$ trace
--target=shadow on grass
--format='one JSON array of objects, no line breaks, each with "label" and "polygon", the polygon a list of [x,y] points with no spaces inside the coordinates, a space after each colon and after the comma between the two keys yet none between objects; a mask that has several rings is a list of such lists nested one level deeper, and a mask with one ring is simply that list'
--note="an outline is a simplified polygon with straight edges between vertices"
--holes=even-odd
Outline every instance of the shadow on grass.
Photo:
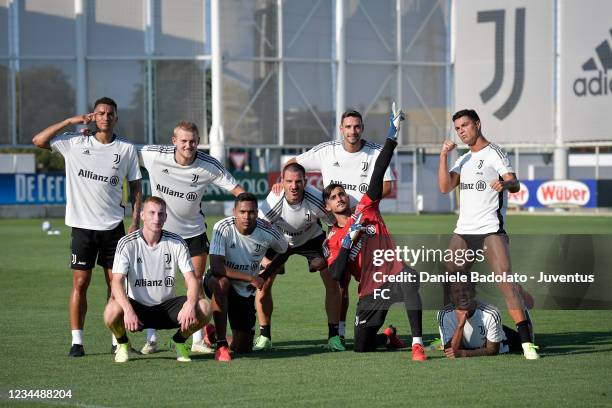
[{"label": "shadow on grass", "polygon": [[549,357],[568,355],[585,354],[612,352],[612,347],[605,346],[612,346],[612,332],[608,331],[603,332],[572,332],[536,334],[536,344],[540,347],[541,353]]}]

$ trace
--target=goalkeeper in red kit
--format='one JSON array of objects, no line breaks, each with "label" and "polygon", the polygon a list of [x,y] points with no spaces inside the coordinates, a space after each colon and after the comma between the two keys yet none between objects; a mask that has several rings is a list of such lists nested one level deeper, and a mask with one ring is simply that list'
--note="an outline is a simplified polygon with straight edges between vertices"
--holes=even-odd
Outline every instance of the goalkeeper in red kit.
[{"label": "goalkeeper in red kit", "polygon": [[387,327],[381,334],[377,333],[384,323],[389,308],[393,303],[403,302],[406,309],[412,333],[412,359],[416,361],[426,360],[422,339],[422,317],[421,300],[418,291],[418,283],[402,283],[392,282],[387,277],[399,274],[406,268],[401,261],[386,262],[377,268],[374,263],[374,252],[382,250],[395,250],[395,246],[379,210],[379,204],[382,197],[383,176],[390,163],[395,148],[400,121],[404,119],[401,110],[396,111],[393,103],[393,111],[390,118],[390,126],[386,142],[376,161],[374,170],[366,193],[355,208],[355,212],[351,213],[349,198],[342,185],[332,183],[323,190],[323,197],[326,208],[335,218],[336,222],[331,228],[324,246],[324,250],[332,276],[344,286],[352,275],[359,284],[354,335],[354,351],[359,352],[374,351],[379,347],[402,348],[406,345],[397,335],[396,329],[392,326]]}]

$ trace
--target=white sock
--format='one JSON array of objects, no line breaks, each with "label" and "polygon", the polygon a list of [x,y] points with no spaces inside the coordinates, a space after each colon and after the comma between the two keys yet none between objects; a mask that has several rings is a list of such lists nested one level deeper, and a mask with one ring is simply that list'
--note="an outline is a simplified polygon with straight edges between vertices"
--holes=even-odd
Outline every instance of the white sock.
[{"label": "white sock", "polygon": [[194,332],[192,336],[192,343],[195,343],[202,342],[203,338],[202,330],[197,330],[199,331]]},{"label": "white sock", "polygon": [[151,328],[147,329],[147,342],[155,342],[157,341],[156,336],[156,330],[154,329],[149,329]]},{"label": "white sock", "polygon": [[117,346],[118,344],[117,340],[115,336],[116,335],[112,335],[112,344],[113,346]]},{"label": "white sock", "polygon": [[339,336],[341,336],[345,337],[346,327],[346,322],[344,321],[340,321],[338,325],[338,330]]},{"label": "white sock", "polygon": [[83,343],[83,330],[72,330],[72,344],[78,344],[82,345]]},{"label": "white sock", "polygon": [[412,345],[419,344],[423,345],[422,337],[413,337],[412,340]]}]

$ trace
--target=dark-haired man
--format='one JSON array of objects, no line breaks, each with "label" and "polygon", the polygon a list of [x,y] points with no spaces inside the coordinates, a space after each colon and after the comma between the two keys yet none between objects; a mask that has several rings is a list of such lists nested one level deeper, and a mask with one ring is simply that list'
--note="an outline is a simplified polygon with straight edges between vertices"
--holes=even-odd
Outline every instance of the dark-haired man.
[{"label": "dark-haired man", "polygon": [[[216,350],[215,359],[219,361],[230,361],[231,357],[226,336],[226,330],[228,318],[232,329],[232,350],[237,353],[247,353],[252,350],[255,324],[254,289],[261,289],[265,280],[259,275],[260,265],[265,254],[270,248],[280,255],[287,250],[288,244],[283,235],[263,220],[257,218],[258,206],[256,197],[251,193],[241,193],[236,198],[233,211],[233,215],[217,222],[214,227],[210,250],[210,271],[206,274],[203,284],[206,295],[212,299],[213,318],[216,330]],[[269,267],[275,268],[274,259]]]},{"label": "dark-haired man", "polygon": [[[459,218],[448,248],[453,251],[470,249],[474,251],[484,249],[485,257],[495,274],[511,274],[511,266],[509,250],[509,239],[505,230],[505,219],[507,203],[507,191],[518,193],[520,186],[507,155],[499,146],[488,141],[483,135],[479,116],[474,110],[466,109],[455,113],[452,118],[457,135],[469,147],[469,151],[458,158],[452,168],[448,169],[448,155],[456,146],[454,142],[445,139],[440,155],[438,176],[440,192],[449,193],[458,186],[460,190],[460,203]],[[514,321],[521,339],[525,358],[529,360],[538,359],[537,347],[533,343],[533,330],[526,308],[525,300],[520,286],[510,282],[499,282],[499,286],[504,296],[510,315]],[[473,262],[457,265],[452,262],[446,265],[450,272],[468,273]]]},{"label": "dark-haired man", "polygon": [[[132,201],[132,222],[127,231],[132,232],[138,230],[142,196],[137,154],[134,144],[115,135],[113,131],[118,119],[116,102],[107,97],[96,100],[92,113],[72,117],[50,126],[39,133],[32,140],[35,146],[51,150],[64,156],[66,169],[66,193],[67,201],[65,223],[72,228],[71,251],[71,268],[73,272],[73,283],[69,307],[73,342],[68,356],[79,357],[85,354],[83,346],[83,331],[87,305],[86,293],[96,261],[105,270],[105,276],[110,296],[110,282],[112,278],[112,268],[117,242],[126,234],[123,223],[124,207],[122,203],[122,184],[127,177]],[[68,126],[84,125],[94,122],[97,128],[94,134],[73,132],[59,133]]]},{"label": "dark-haired man", "polygon": [[395,283],[395,276],[403,272],[404,266],[400,261],[387,262],[380,266],[375,266],[373,257],[376,250],[395,250],[395,245],[380,213],[379,206],[383,188],[383,175],[388,167],[397,144],[396,140],[400,122],[403,118],[403,112],[395,110],[394,103],[386,142],[376,161],[368,188],[353,212],[347,193],[342,185],[333,183],[325,188],[323,194],[326,209],[334,215],[336,222],[331,228],[326,243],[327,258],[332,277],[345,285],[351,275],[359,282],[358,291],[359,300],[355,315],[354,352],[373,351],[380,346],[387,346],[393,348],[401,348],[405,345],[391,325],[383,333],[377,334],[384,323],[389,308],[393,303],[400,302],[404,303],[410,324],[413,338],[412,345],[412,359],[416,361],[426,360],[422,339],[422,312],[418,284],[409,284]]},{"label": "dark-haired man", "polygon": [[[291,255],[301,255],[307,259],[310,272],[320,271],[320,275],[326,289],[325,306],[328,322],[328,346],[331,351],[342,351],[346,349],[339,338],[338,327],[340,304],[340,293],[338,285],[330,276],[323,252],[323,243],[326,238],[321,225],[320,218],[329,221],[329,215],[326,211],[321,196],[321,191],[310,185],[306,185],[305,168],[296,163],[289,163],[284,167],[282,175],[283,192],[280,196],[271,191],[259,209],[259,217],[269,222],[284,235],[289,244],[289,249],[284,255],[284,261]],[[253,348],[254,351],[264,350],[272,348],[271,335],[271,317],[273,308],[272,287],[276,274],[273,274],[256,294],[257,313],[260,327],[260,335],[257,339]],[[267,264],[275,257],[274,251],[270,250],[263,262]],[[284,273],[284,262],[280,273]]]},{"label": "dark-haired man", "polygon": [[[308,171],[320,171],[323,179],[323,188],[333,183],[342,185],[350,200],[350,207],[354,208],[367,190],[373,173],[374,164],[382,149],[381,145],[368,141],[362,138],[365,127],[361,113],[350,108],[342,114],[339,129],[341,139],[322,143],[290,160],[288,163],[295,162],[300,164]],[[349,303],[348,286],[341,289],[342,302],[340,316],[339,330],[341,339],[345,337],[345,321]],[[382,193],[383,198],[391,193],[394,178],[389,168],[385,172]]]}]

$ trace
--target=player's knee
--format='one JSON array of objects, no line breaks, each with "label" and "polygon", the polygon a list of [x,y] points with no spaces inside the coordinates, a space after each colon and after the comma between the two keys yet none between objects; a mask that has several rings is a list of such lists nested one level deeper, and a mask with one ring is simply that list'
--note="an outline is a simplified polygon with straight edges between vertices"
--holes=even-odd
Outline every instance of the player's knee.
[{"label": "player's knee", "polygon": [[90,276],[84,275],[75,275],[73,281],[73,288],[78,291],[82,292],[86,291],[89,285],[90,281]]},{"label": "player's knee", "polygon": [[209,302],[205,299],[200,299],[198,302],[198,306],[197,313],[198,323],[202,326],[209,322],[211,318],[212,314],[212,310]]},{"label": "player's knee", "polygon": [[123,311],[120,305],[115,301],[111,299],[106,306],[104,313],[104,321],[105,325],[109,328],[117,323],[123,316]]}]

